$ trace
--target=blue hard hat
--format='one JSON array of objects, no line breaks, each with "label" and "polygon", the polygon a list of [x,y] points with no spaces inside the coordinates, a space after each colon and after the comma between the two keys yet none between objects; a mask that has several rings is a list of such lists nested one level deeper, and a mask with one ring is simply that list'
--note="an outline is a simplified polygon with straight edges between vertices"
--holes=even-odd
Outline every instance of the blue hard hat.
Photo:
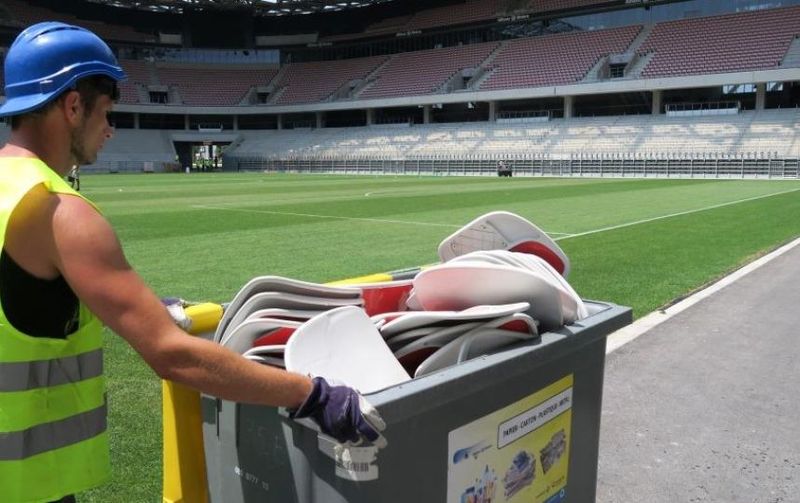
[{"label": "blue hard hat", "polygon": [[8,51],[5,61],[5,89],[6,101],[0,108],[0,117],[22,114],[40,108],[76,83],[81,78],[93,75],[105,75],[117,81],[125,79],[126,75],[107,44],[92,32],[83,28],[59,22],[41,22],[28,27],[19,34]]}]

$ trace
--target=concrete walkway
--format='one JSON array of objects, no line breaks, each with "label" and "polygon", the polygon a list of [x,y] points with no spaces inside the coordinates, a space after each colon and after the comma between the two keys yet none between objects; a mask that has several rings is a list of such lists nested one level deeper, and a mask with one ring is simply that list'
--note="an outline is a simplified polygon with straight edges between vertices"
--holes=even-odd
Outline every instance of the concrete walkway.
[{"label": "concrete walkway", "polygon": [[718,502],[733,503],[800,502],[800,246],[796,246],[658,325],[607,356],[601,428],[597,498],[598,503]]}]

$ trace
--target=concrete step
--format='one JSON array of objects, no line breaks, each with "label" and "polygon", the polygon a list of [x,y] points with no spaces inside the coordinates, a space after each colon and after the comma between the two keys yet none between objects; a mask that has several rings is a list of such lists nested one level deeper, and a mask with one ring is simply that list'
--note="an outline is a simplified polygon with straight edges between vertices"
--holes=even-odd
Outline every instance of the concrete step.
[{"label": "concrete step", "polygon": [[781,67],[786,67],[791,68],[800,67],[800,38],[794,38],[790,46],[780,64]]}]

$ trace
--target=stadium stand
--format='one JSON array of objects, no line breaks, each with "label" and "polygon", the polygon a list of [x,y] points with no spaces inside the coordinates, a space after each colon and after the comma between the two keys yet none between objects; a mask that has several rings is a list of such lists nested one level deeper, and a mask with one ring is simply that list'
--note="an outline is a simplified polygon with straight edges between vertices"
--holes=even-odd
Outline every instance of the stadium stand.
[{"label": "stadium stand", "polygon": [[394,159],[434,159],[444,157],[488,157],[549,155],[564,156],[588,154],[679,155],[690,153],[698,155],[745,155],[759,152],[779,157],[800,158],[800,137],[795,133],[800,111],[791,109],[742,112],[738,115],[697,117],[631,116],[555,119],[546,123],[512,124],[433,124],[410,127],[382,126],[271,131],[243,134],[244,141],[227,154],[240,158],[278,159],[309,158],[343,159],[354,158]]},{"label": "stadium stand", "polygon": [[230,106],[237,105],[243,100],[250,89],[256,86],[263,86],[275,77],[278,69],[254,68],[232,68],[221,65],[209,66],[188,66],[172,65],[165,63],[156,63],[157,73],[160,84],[176,89],[183,104],[194,106]]},{"label": "stadium stand", "polygon": [[127,104],[148,103],[148,100],[144,99],[146,96],[146,86],[154,84],[151,79],[151,73],[148,67],[151,63],[141,60],[120,60],[120,63],[128,76],[128,79],[119,83],[120,93],[120,103]]},{"label": "stadium stand", "polygon": [[[121,172],[140,173],[144,171],[162,172],[170,166],[176,167],[176,154],[172,138],[173,132],[161,130],[146,130],[120,129],[106,142],[95,163],[82,169],[83,173],[99,172],[103,173],[112,172]],[[10,134],[10,127],[0,123],[0,144],[5,144]]]},{"label": "stadium stand", "polygon": [[286,65],[274,84],[278,96],[275,100],[274,104],[286,104],[307,103],[323,101],[348,84],[348,89],[344,89],[346,95],[349,95],[350,85],[356,87],[374,70],[387,60],[387,56],[360,58],[331,62],[326,62],[295,63]]},{"label": "stadium stand", "polygon": [[585,32],[575,32],[514,40],[507,43],[495,58],[490,65],[491,74],[480,86],[480,90],[492,90],[574,83],[581,80],[598,60],[605,55],[624,52],[639,33],[642,27],[638,25],[619,28]]},{"label": "stadium stand", "polygon": [[461,70],[478,67],[498,46],[498,42],[477,44],[403,53],[395,56],[375,75],[375,80],[359,94],[360,99],[427,94],[434,93]]},{"label": "stadium stand", "polygon": [[115,132],[114,136],[106,142],[103,150],[99,153],[97,162],[92,166],[92,170],[105,171],[116,171],[121,172],[128,171],[141,172],[146,163],[158,165],[175,161],[175,152],[169,132],[156,130],[120,130]]},{"label": "stadium stand", "polygon": [[800,34],[800,6],[690,19],[660,23],[655,26],[648,38],[638,50],[640,54],[653,53],[653,58],[641,74],[642,78],[709,73],[717,73],[772,68],[778,66],[793,40]]},{"label": "stadium stand", "polygon": [[[791,65],[800,58],[783,60],[800,32],[800,7],[796,6],[657,23],[645,29],[640,25],[592,31],[580,31],[403,53],[387,56],[285,64],[279,71],[267,64],[239,65],[158,61],[154,63],[128,59],[122,62],[132,78],[122,85],[122,104],[151,104],[147,86],[165,86],[171,89],[166,103],[193,106],[229,106],[254,104],[283,105],[316,103],[337,99],[373,99],[423,95],[460,89],[468,82],[471,90],[487,91],[530,88],[599,80],[590,76],[594,67],[605,56],[635,51],[641,55],[635,70],[627,73],[626,78],[646,78],[778,68],[780,64]],[[463,22],[488,16],[499,8],[497,0],[469,2],[448,7],[422,10],[411,16],[384,19],[371,26],[376,30],[421,28],[443,21]],[[51,15],[51,11],[15,0],[5,0],[6,9],[21,23],[33,22]],[[556,8],[556,1],[528,2],[527,7],[545,11]],[[249,93],[254,86],[267,90],[266,102],[255,99]],[[460,86],[443,86],[460,75],[461,70],[481,67],[479,71],[465,72]],[[104,25],[104,29],[122,33],[129,28]],[[593,3],[574,0],[570,7],[585,6]],[[98,24],[71,17],[68,22]]]}]

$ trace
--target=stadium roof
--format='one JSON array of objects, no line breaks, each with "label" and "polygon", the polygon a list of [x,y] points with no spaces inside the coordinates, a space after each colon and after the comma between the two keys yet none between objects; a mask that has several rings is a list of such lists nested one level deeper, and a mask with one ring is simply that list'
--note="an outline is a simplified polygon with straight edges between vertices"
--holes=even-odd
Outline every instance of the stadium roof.
[{"label": "stadium roof", "polygon": [[338,11],[389,2],[393,0],[87,0],[94,3],[118,7],[132,8],[157,12],[183,12],[185,8],[215,10],[250,10],[255,14],[273,16],[317,13],[322,12]]}]

